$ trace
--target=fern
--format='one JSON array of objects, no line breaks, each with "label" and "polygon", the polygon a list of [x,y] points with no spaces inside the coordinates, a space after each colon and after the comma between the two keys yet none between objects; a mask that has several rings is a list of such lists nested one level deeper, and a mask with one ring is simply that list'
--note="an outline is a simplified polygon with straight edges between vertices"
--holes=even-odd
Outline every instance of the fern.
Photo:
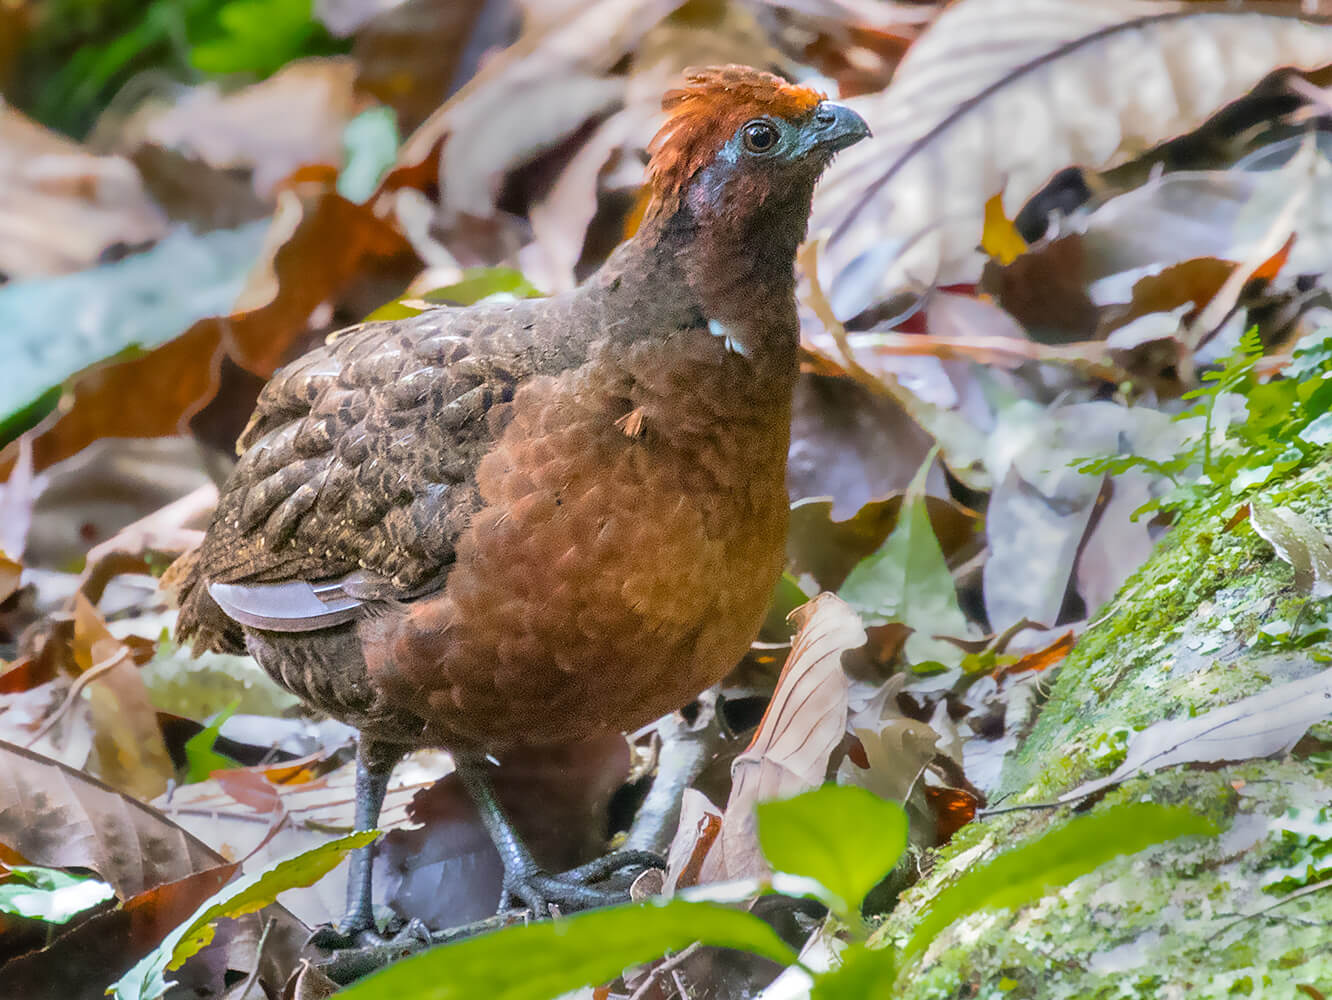
[{"label": "fern", "polygon": [[[1174,417],[1175,421],[1201,421],[1201,432],[1180,451],[1164,461],[1130,454],[1081,459],[1075,464],[1080,473],[1119,475],[1133,468],[1169,481],[1172,488],[1135,512],[1134,517],[1157,511],[1178,514],[1202,504],[1225,504],[1276,477],[1293,472],[1327,450],[1326,434],[1304,434],[1314,422],[1332,410],[1332,327],[1321,329],[1304,340],[1279,378],[1260,382],[1255,369],[1264,352],[1256,328],[1245,332],[1236,349],[1214,370],[1204,373],[1199,387],[1183,395],[1192,405]],[[1230,404],[1243,400],[1244,419],[1221,421]]]}]

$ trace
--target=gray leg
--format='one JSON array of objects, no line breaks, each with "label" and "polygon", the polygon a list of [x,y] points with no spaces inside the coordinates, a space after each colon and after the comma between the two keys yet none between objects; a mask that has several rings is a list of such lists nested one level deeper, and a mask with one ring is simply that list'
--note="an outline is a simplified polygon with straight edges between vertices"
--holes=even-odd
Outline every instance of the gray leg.
[{"label": "gray leg", "polygon": [[504,886],[499,909],[506,909],[511,902],[520,901],[539,916],[546,916],[552,903],[564,910],[576,910],[611,904],[627,900],[627,885],[595,886],[588,883],[600,881],[625,870],[664,866],[662,859],[650,852],[638,851],[618,852],[558,875],[548,874],[539,867],[503,811],[487,775],[485,761],[458,757],[457,773],[477,806],[481,819],[498,851],[504,866]]},{"label": "gray leg", "polygon": [[[385,746],[362,739],[358,747],[355,789],[355,830],[362,831],[376,828],[391,774],[402,754]],[[350,860],[346,910],[338,929],[347,936],[374,929],[372,894],[373,844],[352,851]]]},{"label": "gray leg", "polygon": [[[350,856],[345,914],[335,927],[326,925],[316,930],[310,941],[321,947],[332,949],[352,946],[364,938],[377,939],[372,900],[373,844],[353,850]],[[375,829],[393,768],[402,757],[402,748],[372,741],[363,737],[358,746],[355,788],[355,831]]]}]

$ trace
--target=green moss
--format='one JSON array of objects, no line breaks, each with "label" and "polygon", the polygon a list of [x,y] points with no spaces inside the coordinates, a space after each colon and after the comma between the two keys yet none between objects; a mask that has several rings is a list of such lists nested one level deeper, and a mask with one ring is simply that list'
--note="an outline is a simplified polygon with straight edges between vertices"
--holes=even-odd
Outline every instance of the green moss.
[{"label": "green moss", "polygon": [[[1332,861],[1332,792],[1331,722],[1314,727],[1297,756],[1199,768],[1179,767],[1135,778],[1105,794],[1105,805],[1136,800],[1186,804],[1218,820],[1224,832],[1214,840],[1184,839],[1109,864],[1020,912],[974,914],[940,935],[920,968],[904,977],[905,997],[1029,997],[1034,998],[1295,996],[1298,983],[1332,983],[1332,953],[1325,946],[1325,929],[1332,921],[1332,891],[1297,894]],[[1332,656],[1324,604],[1313,608],[1291,589],[1292,571],[1246,523],[1226,531],[1234,506],[1186,514],[1065,661],[1029,735],[1007,763],[999,791],[1015,802],[1044,802],[1121,764],[1132,734],[1159,720],[1199,715],[1272,685],[1310,675]],[[962,829],[875,935],[880,943],[904,938],[916,910],[961,870],[1068,817],[1068,808],[995,815]],[[1332,527],[1332,461],[1267,491],[1266,503],[1291,507],[1325,529]],[[1301,615],[1324,631],[1297,649],[1259,639],[1264,624]]]}]

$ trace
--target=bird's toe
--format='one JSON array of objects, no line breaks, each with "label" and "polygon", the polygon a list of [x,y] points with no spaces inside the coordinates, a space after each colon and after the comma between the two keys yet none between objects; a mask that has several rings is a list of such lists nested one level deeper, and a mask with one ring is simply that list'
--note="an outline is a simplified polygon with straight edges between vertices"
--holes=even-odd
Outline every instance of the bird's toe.
[{"label": "bird's toe", "polygon": [[646,851],[624,851],[615,853],[562,873],[552,874],[537,869],[506,872],[500,911],[507,909],[511,903],[525,906],[538,916],[548,916],[554,907],[563,912],[591,909],[623,902],[629,898],[629,887],[637,875],[647,868],[665,868],[665,862],[661,857]]}]

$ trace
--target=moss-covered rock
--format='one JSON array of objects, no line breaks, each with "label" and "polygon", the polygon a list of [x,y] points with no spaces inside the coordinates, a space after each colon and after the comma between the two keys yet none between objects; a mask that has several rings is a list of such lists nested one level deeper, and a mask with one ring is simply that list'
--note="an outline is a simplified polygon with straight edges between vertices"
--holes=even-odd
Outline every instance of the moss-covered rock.
[{"label": "moss-covered rock", "polygon": [[[1129,780],[1091,808],[1129,801],[1188,804],[1218,819],[1222,832],[1217,838],[1186,838],[1115,860],[1021,911],[984,912],[959,921],[936,939],[920,966],[903,976],[907,997],[1298,997],[1301,984],[1332,996],[1332,889],[1308,888],[1332,874],[1332,757],[1311,737],[1284,759],[1175,767]],[[1006,764],[1000,785],[1006,804],[1048,802],[1086,780],[1106,774],[1122,761],[1131,734],[1161,720],[1200,715],[1277,684],[1313,675],[1332,661],[1332,642],[1324,632],[1327,602],[1311,604],[1293,590],[1291,568],[1244,522],[1228,528],[1235,506],[1193,513],[1180,522],[1065,662],[1031,730]],[[917,909],[962,870],[1069,817],[1067,807],[997,814],[967,827],[939,856],[929,876],[906,894],[876,937],[881,941],[906,938]],[[1268,492],[1263,502],[1291,508],[1325,530],[1332,530],[1332,462],[1327,462]]]}]

